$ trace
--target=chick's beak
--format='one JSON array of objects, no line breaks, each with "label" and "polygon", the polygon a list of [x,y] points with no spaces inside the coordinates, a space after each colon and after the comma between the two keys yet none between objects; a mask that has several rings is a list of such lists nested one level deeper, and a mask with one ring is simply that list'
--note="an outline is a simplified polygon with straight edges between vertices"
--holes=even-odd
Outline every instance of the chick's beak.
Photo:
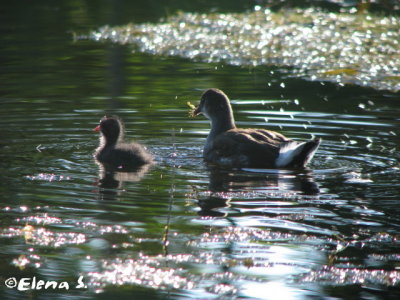
[{"label": "chick's beak", "polygon": [[100,125],[97,126],[92,130],[97,132],[100,131]]}]

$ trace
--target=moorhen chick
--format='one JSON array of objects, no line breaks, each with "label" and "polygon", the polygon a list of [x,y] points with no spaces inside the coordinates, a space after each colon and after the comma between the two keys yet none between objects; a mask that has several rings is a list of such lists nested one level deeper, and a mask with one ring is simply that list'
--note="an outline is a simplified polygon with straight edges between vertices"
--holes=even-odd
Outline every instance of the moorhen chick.
[{"label": "moorhen chick", "polygon": [[121,120],[117,116],[109,117],[105,116],[100,120],[100,124],[93,130],[101,132],[99,147],[95,151],[94,156],[97,161],[106,165],[120,170],[129,169],[134,169],[153,162],[153,158],[142,145],[135,143],[123,143],[124,127]]}]

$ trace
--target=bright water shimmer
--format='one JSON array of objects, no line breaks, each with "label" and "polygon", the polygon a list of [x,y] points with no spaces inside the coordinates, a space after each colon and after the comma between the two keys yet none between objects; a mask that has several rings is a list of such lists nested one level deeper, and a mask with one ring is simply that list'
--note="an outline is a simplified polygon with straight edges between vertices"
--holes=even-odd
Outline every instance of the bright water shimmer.
[{"label": "bright water shimmer", "polygon": [[205,62],[222,62],[239,66],[275,65],[295,68],[292,75],[300,76],[313,80],[327,80],[342,84],[353,84],[394,91],[400,91],[400,17],[358,13],[355,9],[339,13],[333,13],[314,8],[302,9],[292,9],[275,12],[256,6],[255,11],[247,13],[216,13],[212,14],[182,13],[172,16],[159,23],[133,24],[115,27],[105,26],[91,33],[90,38],[97,41],[106,40],[123,44],[132,44],[136,46],[137,51],[165,56],[179,56]]}]

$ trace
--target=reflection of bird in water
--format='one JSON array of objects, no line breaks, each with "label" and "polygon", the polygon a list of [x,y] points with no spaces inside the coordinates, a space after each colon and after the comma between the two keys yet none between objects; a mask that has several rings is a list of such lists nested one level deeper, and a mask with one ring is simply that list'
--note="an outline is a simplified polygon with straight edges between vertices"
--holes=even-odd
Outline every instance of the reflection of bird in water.
[{"label": "reflection of bird in water", "polygon": [[[268,173],[262,172],[256,173],[240,171],[227,170],[214,167],[210,169],[209,195],[201,200],[197,194],[198,204],[200,208],[199,215],[206,216],[226,216],[227,212],[222,212],[220,208],[227,208],[234,209],[229,202],[235,193],[243,193],[245,196],[247,192],[251,195],[255,194],[258,199],[264,192],[266,196],[265,202],[272,195],[283,195],[292,194],[315,195],[319,195],[319,189],[318,185],[314,180],[310,171],[306,170],[297,173],[293,171],[276,171],[272,170]],[[250,197],[249,202],[252,202]]]},{"label": "reflection of bird in water", "polygon": [[210,168],[210,177],[209,190],[215,192],[227,192],[239,189],[243,191],[250,191],[266,189],[273,191],[286,191],[300,193],[306,195],[315,195],[319,193],[318,185],[314,180],[310,171],[304,169],[298,172],[287,170],[260,170],[254,169],[259,172],[252,172],[228,170],[217,168]]},{"label": "reflection of bird in water", "polygon": [[146,150],[143,146],[137,143],[122,143],[124,132],[122,121],[116,117],[103,117],[101,120],[99,125],[93,130],[101,132],[100,145],[95,151],[94,156],[99,162],[121,170],[135,169],[142,165],[152,163],[153,161],[153,157]]},{"label": "reflection of bird in water", "polygon": [[245,167],[256,168],[301,168],[307,165],[312,158],[320,143],[320,139],[318,138],[305,142],[299,143],[289,139],[281,134],[273,131],[262,129],[240,129],[236,127],[231,106],[228,98],[221,90],[215,89],[208,89],[202,95],[200,104],[193,110],[193,115],[204,114],[211,122],[211,130],[207,138],[203,153],[204,159],[209,162],[228,167],[245,168]]},{"label": "reflection of bird in water", "polygon": [[142,145],[135,143],[123,143],[124,129],[122,122],[118,117],[105,117],[100,120],[100,124],[93,130],[101,132],[100,143],[94,154],[96,160],[100,167],[99,178],[100,195],[103,200],[113,200],[117,194],[117,190],[121,187],[122,182],[127,181],[132,182],[139,181],[148,170],[150,166],[153,162],[153,158]]}]

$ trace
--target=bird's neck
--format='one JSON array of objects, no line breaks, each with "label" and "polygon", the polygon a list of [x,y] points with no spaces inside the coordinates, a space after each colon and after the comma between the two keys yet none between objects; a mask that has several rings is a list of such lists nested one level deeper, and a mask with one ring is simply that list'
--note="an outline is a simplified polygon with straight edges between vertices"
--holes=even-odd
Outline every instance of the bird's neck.
[{"label": "bird's neck", "polygon": [[100,140],[100,145],[104,147],[112,147],[116,145],[119,139],[119,137],[107,137],[107,138],[103,135],[101,135]]},{"label": "bird's neck", "polygon": [[214,139],[220,134],[221,134],[229,130],[236,128],[234,119],[232,113],[231,113],[224,116],[219,115],[218,118],[211,118],[211,129],[206,141],[203,151],[204,155],[207,155],[208,152],[212,147]]},{"label": "bird's neck", "polygon": [[224,132],[228,131],[228,130],[236,128],[234,119],[233,115],[234,114],[230,111],[223,115],[219,115],[218,118],[211,118],[211,127],[210,136],[215,136]]}]

